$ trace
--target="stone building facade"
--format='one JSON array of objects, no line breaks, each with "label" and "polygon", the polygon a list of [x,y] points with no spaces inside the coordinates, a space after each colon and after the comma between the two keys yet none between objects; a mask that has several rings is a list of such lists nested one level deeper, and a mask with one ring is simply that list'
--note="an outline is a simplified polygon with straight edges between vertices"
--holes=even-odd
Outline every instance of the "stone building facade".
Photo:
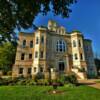
[{"label": "stone building facade", "polygon": [[76,74],[78,78],[83,79],[87,78],[87,76],[91,76],[96,75],[96,68],[94,62],[91,40],[87,39],[85,39],[83,35],[79,32],[77,31],[73,31],[73,32],[69,34],[65,29],[63,26],[59,26],[55,21],[50,20],[47,27],[40,27],[33,33],[22,33],[24,32],[19,33],[19,38],[16,55],[15,62],[14,66],[13,64],[12,75],[13,77],[17,77],[21,75],[25,76],[26,78],[28,75],[32,75],[33,77],[39,72],[44,73],[44,74],[46,78],[51,75],[53,79],[56,75],[57,76],[64,74],[68,74],[72,72]]}]

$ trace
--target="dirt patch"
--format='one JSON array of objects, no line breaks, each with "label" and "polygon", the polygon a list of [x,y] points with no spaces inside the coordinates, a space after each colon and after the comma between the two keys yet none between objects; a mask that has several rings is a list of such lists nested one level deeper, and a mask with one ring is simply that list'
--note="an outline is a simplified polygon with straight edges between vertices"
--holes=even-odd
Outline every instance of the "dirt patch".
[{"label": "dirt patch", "polygon": [[47,94],[64,94],[65,92],[66,91],[58,90],[51,90],[47,92],[49,93]]}]

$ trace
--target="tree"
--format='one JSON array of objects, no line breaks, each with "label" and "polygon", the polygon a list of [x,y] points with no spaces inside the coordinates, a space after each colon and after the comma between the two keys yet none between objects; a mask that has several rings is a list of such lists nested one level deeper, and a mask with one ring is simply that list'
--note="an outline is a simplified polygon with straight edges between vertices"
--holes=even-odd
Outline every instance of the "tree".
[{"label": "tree", "polygon": [[76,2],[76,0],[0,0],[0,32],[1,30],[0,35],[0,42],[5,41],[12,41],[12,38],[14,38],[13,34],[14,36],[15,32],[14,34],[14,29],[16,28],[20,30],[21,27],[26,29],[30,27],[30,26],[34,26],[32,27],[36,28],[33,22],[34,22],[35,17],[40,13],[44,15],[47,15],[48,12],[51,11],[56,15],[60,15],[65,18],[69,17],[69,13],[71,12],[70,5]]},{"label": "tree", "polygon": [[0,46],[0,70],[4,70],[2,71],[6,72],[12,69],[12,66],[14,63],[16,51],[16,46],[14,46],[9,42],[5,43],[4,44]]},{"label": "tree", "polygon": [[97,74],[100,75],[100,59],[96,58],[95,59],[95,63],[97,70]]}]

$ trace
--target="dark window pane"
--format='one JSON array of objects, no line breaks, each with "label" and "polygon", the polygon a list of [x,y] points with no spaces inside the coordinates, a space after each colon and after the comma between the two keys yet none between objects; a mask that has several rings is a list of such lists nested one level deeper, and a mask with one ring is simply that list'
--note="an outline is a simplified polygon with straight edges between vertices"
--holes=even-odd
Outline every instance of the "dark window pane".
[{"label": "dark window pane", "polygon": [[79,59],[78,58],[76,53],[74,56],[75,56],[75,60]]},{"label": "dark window pane", "polygon": [[40,68],[40,72],[43,72],[43,68],[41,66]]},{"label": "dark window pane", "polygon": [[40,58],[43,58],[43,51],[41,51]]},{"label": "dark window pane", "polygon": [[81,52],[80,56],[81,60],[83,60],[83,56]]},{"label": "dark window pane", "polygon": [[29,59],[32,59],[32,54],[29,54]]},{"label": "dark window pane", "polygon": [[26,47],[26,40],[23,40],[23,46],[22,44],[23,48]]},{"label": "dark window pane", "polygon": [[42,36],[41,39],[41,43],[44,43],[44,36]]},{"label": "dark window pane", "polygon": [[59,65],[59,71],[64,71],[65,68],[64,63],[65,62],[60,62]]},{"label": "dark window pane", "polygon": [[39,42],[38,36],[36,39],[36,44],[40,43]]},{"label": "dark window pane", "polygon": [[78,43],[79,41],[79,47],[81,47],[81,41],[79,39]]},{"label": "dark window pane", "polygon": [[31,74],[31,68],[28,68],[28,74]]},{"label": "dark window pane", "polygon": [[19,68],[19,74],[23,74],[23,68]]},{"label": "dark window pane", "polygon": [[34,67],[34,72],[36,72],[36,67]]},{"label": "dark window pane", "polygon": [[38,52],[36,50],[35,54],[35,58],[39,57],[38,56]]},{"label": "dark window pane", "polygon": [[21,60],[24,60],[25,54],[23,52],[21,55]]},{"label": "dark window pane", "polygon": [[33,48],[33,41],[30,41],[30,48]]},{"label": "dark window pane", "polygon": [[59,44],[62,44],[62,41],[60,39]]}]

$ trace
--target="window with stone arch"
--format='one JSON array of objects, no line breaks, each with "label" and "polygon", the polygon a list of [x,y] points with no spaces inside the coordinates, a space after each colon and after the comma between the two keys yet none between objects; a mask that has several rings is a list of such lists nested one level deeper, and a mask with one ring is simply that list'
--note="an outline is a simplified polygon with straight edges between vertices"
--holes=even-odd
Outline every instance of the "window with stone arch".
[{"label": "window with stone arch", "polygon": [[65,52],[66,50],[66,45],[65,41],[61,40],[58,40],[56,46],[56,51],[59,52]]}]

